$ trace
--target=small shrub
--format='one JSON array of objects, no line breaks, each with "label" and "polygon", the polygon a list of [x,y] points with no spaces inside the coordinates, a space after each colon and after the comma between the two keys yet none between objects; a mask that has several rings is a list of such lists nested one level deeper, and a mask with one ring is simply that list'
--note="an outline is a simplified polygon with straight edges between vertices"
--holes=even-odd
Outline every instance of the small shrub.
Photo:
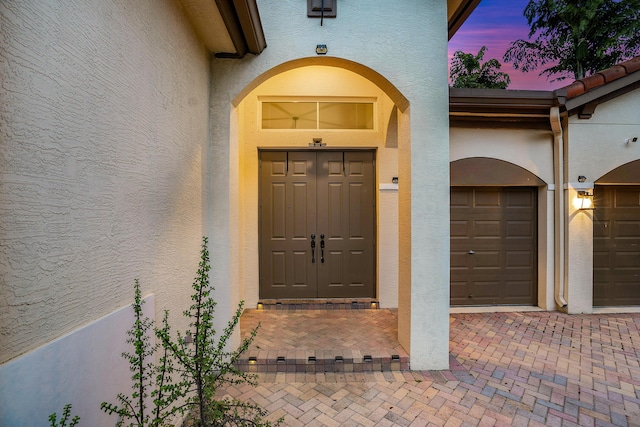
[{"label": "small shrub", "polygon": [[[49,417],[50,427],[73,427],[77,425],[80,419],[80,416],[75,416],[69,420],[69,418],[71,415],[71,410],[72,404],[68,404],[63,407],[62,417],[59,423],[58,422],[56,413],[52,413]],[[67,421],[70,423],[67,426]]]}]

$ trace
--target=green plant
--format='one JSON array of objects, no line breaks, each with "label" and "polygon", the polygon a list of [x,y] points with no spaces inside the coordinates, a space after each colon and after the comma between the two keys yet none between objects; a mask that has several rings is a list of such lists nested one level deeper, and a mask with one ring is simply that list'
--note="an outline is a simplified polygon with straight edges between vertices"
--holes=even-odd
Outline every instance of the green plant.
[{"label": "green plant", "polygon": [[[182,334],[178,331],[174,341],[169,323],[169,312],[165,311],[161,328],[155,328],[152,320],[143,316],[142,307],[143,301],[138,280],[135,281],[135,296],[133,306],[136,321],[128,332],[129,337],[127,342],[133,345],[134,353],[122,353],[128,361],[132,372],[132,392],[130,396],[120,393],[117,397],[119,404],[103,402],[100,409],[109,414],[117,413],[121,418],[119,425],[124,425],[125,420],[131,420],[130,426],[146,426],[159,427],[165,425],[172,415],[189,413],[190,425],[201,427],[226,426],[262,426],[267,427],[281,424],[281,419],[273,423],[261,420],[268,413],[257,405],[228,398],[216,400],[216,391],[223,385],[246,383],[256,385],[255,376],[240,371],[235,366],[241,355],[247,350],[257,333],[257,326],[235,351],[228,351],[227,347],[242,314],[243,302],[240,303],[234,315],[221,335],[217,337],[213,322],[216,303],[211,295],[213,288],[209,282],[210,262],[208,248],[208,239],[204,236],[198,270],[193,284],[192,305],[183,313],[190,321],[189,330]],[[150,333],[153,329],[158,340],[157,344],[151,344]],[[160,353],[157,366],[151,362]],[[148,408],[150,396],[153,406]]]},{"label": "green plant", "polygon": [[[122,356],[129,361],[130,369],[133,373],[132,378],[132,394],[128,396],[122,393],[117,394],[118,404],[102,402],[101,409],[108,414],[116,413],[121,417],[120,426],[127,420],[133,420],[128,426],[163,426],[167,418],[180,411],[180,407],[173,404],[184,395],[183,384],[172,382],[172,374],[174,370],[172,361],[167,355],[167,349],[163,348],[163,354],[160,358],[159,364],[155,365],[151,361],[160,347],[151,343],[149,333],[154,329],[154,322],[150,319],[143,316],[142,306],[145,302],[142,298],[139,281],[135,279],[134,292],[135,293],[133,307],[135,318],[134,324],[127,333],[129,337],[127,342],[133,345],[134,353],[123,352]],[[148,410],[147,405],[149,395],[152,399],[153,405],[152,409]]]},{"label": "green plant", "polygon": [[226,350],[234,330],[239,322],[244,302],[240,303],[234,315],[220,336],[217,336],[213,322],[216,303],[211,295],[213,288],[209,282],[210,262],[206,236],[203,241],[199,266],[193,285],[192,304],[183,314],[190,319],[189,330],[183,335],[178,332],[176,341],[169,335],[168,316],[165,315],[162,329],[156,330],[157,337],[175,360],[181,372],[183,384],[188,384],[186,405],[192,409],[191,416],[193,424],[200,427],[231,425],[246,426],[272,426],[270,422],[261,421],[267,413],[256,405],[231,399],[216,400],[216,391],[226,384],[234,384],[247,383],[255,385],[255,376],[238,370],[235,365],[242,354],[247,350],[257,333],[258,326],[242,342],[238,349],[234,351]]},{"label": "green plant", "polygon": [[[71,410],[72,404],[68,404],[63,407],[62,417],[58,425],[57,414],[53,412],[49,417],[50,427],[67,427],[67,421],[69,421],[69,417],[71,416]],[[77,425],[80,419],[80,416],[74,416],[70,421],[68,427],[73,427]]]}]

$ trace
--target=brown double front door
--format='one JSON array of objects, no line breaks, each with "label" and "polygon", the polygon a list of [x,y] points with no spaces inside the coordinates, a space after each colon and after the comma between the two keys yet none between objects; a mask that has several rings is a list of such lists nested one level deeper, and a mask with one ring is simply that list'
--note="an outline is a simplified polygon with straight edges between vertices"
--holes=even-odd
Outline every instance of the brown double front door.
[{"label": "brown double front door", "polygon": [[375,240],[374,153],[370,151],[262,151],[260,159],[260,298],[354,298],[375,296]]}]

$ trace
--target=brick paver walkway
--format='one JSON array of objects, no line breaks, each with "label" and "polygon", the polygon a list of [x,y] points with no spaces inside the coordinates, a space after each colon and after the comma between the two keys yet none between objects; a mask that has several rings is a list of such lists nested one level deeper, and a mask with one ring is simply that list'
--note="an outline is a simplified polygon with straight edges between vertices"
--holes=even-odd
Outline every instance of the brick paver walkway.
[{"label": "brick paver walkway", "polygon": [[451,370],[434,372],[407,371],[322,373],[260,373],[257,387],[245,386],[231,387],[223,392],[244,400],[252,400],[268,410],[272,419],[284,416],[286,426],[627,426],[640,426],[640,315],[569,315],[553,312],[530,312],[526,313],[451,314],[450,352],[451,356]]}]

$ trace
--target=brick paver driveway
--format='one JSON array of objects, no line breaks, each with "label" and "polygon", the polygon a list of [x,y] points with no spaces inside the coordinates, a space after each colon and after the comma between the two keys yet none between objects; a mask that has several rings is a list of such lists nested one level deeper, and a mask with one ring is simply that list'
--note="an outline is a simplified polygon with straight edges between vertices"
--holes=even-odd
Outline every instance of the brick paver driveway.
[{"label": "brick paver driveway", "polygon": [[555,312],[528,312],[520,313],[452,314],[450,340],[451,369],[447,371],[425,372],[315,373],[260,373],[257,387],[244,386],[227,388],[224,392],[244,400],[252,400],[270,411],[270,418],[284,417],[286,426],[612,426],[640,426],[640,369],[638,361],[640,354],[640,314],[608,315],[568,315]]}]

